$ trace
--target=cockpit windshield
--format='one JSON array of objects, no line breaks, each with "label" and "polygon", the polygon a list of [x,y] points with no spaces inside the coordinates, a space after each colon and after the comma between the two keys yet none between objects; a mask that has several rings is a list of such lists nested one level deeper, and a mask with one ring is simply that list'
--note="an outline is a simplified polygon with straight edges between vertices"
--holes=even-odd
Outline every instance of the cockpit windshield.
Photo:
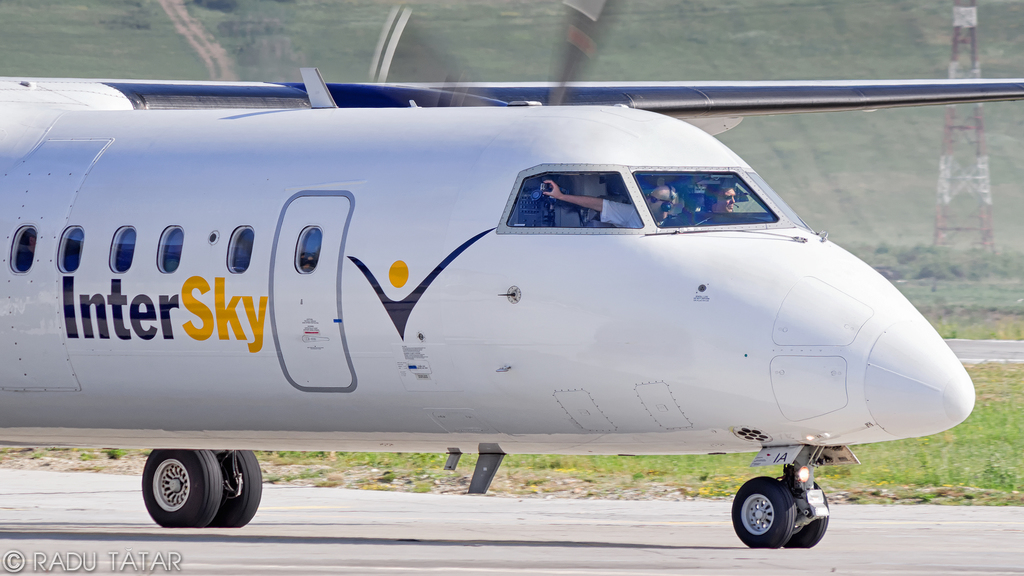
[{"label": "cockpit windshield", "polygon": [[617,172],[547,172],[524,179],[515,206],[507,221],[508,227],[539,228],[604,228],[641,229],[643,223],[633,203],[621,174]]},{"label": "cockpit windshield", "polygon": [[736,173],[717,172],[636,172],[635,176],[647,206],[656,224],[662,228],[717,226],[770,223],[777,222],[778,218]]}]

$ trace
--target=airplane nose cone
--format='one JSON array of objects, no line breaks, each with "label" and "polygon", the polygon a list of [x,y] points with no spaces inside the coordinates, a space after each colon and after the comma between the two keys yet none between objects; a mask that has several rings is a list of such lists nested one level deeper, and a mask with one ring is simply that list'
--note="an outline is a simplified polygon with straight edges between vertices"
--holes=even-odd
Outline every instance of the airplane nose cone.
[{"label": "airplane nose cone", "polygon": [[948,429],[964,421],[974,408],[975,392],[972,381],[961,363],[931,326],[919,321],[904,321],[890,326],[878,339],[869,355],[865,381],[865,394],[868,407],[877,424],[887,432],[898,437],[912,437],[928,435]]}]

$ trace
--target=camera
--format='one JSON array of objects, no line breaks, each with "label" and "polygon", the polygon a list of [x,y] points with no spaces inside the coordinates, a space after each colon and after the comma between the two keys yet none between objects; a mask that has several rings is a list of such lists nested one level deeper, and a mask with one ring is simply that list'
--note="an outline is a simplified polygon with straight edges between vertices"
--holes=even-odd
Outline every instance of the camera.
[{"label": "camera", "polygon": [[543,182],[540,186],[540,190],[543,192],[549,192],[553,191],[553,186],[551,183],[547,182]]}]

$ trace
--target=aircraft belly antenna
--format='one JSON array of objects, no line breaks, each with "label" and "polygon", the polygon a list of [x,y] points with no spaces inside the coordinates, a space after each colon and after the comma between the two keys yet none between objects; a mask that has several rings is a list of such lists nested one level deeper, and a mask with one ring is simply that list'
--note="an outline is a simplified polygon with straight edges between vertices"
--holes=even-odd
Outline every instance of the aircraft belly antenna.
[{"label": "aircraft belly antenna", "polygon": [[300,68],[300,72],[308,95],[311,107],[315,109],[332,108],[337,108],[336,104],[317,68]]}]

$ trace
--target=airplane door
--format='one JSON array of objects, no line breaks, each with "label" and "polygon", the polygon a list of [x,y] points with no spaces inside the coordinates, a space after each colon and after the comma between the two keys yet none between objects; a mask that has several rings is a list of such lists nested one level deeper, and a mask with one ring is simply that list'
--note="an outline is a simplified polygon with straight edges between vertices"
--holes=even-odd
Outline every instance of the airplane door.
[{"label": "airplane door", "polygon": [[[354,200],[350,193],[334,191],[305,191],[297,194],[288,201],[282,211],[275,236],[271,268],[270,291],[270,311],[273,334],[282,370],[288,381],[299,390],[314,392],[352,392],[356,387],[356,378],[348,352],[342,313],[341,274],[343,269],[344,245]],[[307,250],[300,255],[298,248],[301,239],[306,249],[315,243],[317,228],[320,236],[319,254],[314,266]]]},{"label": "airplane door", "polygon": [[[73,283],[74,274],[60,274],[54,262],[59,242],[76,197],[88,174],[111,141],[107,139],[84,139],[80,140],[49,140],[42,143],[28,158],[0,176],[0,238],[7,238],[0,253],[2,285],[0,289],[0,349],[3,359],[0,363],[0,390],[77,391],[80,387],[66,349],[66,337],[78,337],[77,326],[63,324],[63,291],[69,279]],[[29,237],[34,250],[27,260],[15,258],[15,247],[11,245]]]}]

